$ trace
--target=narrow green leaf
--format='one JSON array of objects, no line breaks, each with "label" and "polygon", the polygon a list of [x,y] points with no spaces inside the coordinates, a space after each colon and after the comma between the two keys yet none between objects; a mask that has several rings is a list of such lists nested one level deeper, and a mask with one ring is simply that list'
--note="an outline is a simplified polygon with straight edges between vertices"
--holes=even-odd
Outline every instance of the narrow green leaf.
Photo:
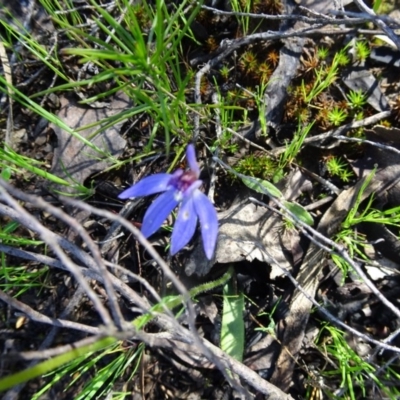
[{"label": "narrow green leaf", "polygon": [[382,2],[382,0],[375,0],[373,3],[373,11],[376,13],[378,13],[380,7]]},{"label": "narrow green leaf", "polygon": [[285,206],[300,220],[306,224],[312,226],[314,223],[313,217],[311,215],[304,207],[296,203],[288,202],[284,202]]},{"label": "narrow green leaf", "polygon": [[34,378],[41,376],[77,358],[99,350],[103,348],[111,345],[118,341],[118,340],[112,337],[104,337],[93,343],[79,348],[73,349],[65,353],[45,361],[39,363],[34,366],[0,379],[0,392],[5,390]]},{"label": "narrow green leaf", "polygon": [[1,172],[1,178],[5,181],[9,181],[9,180],[11,176],[11,169],[8,167],[4,167]]},{"label": "narrow green leaf", "polygon": [[236,291],[231,278],[225,285],[223,289],[223,310],[221,330],[221,339],[220,343],[221,349],[234,358],[242,362],[244,347],[244,321],[243,317],[244,301],[243,293],[235,294]]},{"label": "narrow green leaf", "polygon": [[278,198],[282,198],[283,196],[279,189],[276,188],[276,186],[269,182],[265,180],[262,180],[258,178],[249,177],[247,178],[243,178],[242,176],[242,179],[243,183],[251,189],[259,193],[265,194],[272,197]]}]

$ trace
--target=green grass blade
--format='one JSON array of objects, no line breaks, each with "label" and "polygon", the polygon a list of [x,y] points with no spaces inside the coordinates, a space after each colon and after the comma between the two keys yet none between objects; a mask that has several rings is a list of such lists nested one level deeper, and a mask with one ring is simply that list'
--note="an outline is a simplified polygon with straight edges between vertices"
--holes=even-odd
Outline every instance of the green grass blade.
[{"label": "green grass blade", "polygon": [[100,338],[97,342],[79,348],[73,349],[63,354],[39,363],[32,367],[6,377],[0,379],[0,391],[3,391],[32,379],[39,377],[77,358],[102,349],[115,343],[117,339],[110,337]]},{"label": "green grass blade", "polygon": [[224,285],[223,292],[223,309],[221,331],[221,340],[220,345],[221,349],[234,358],[240,361],[242,361],[244,349],[244,321],[243,317],[244,303],[244,296],[242,292],[237,293],[235,286],[231,279]]}]

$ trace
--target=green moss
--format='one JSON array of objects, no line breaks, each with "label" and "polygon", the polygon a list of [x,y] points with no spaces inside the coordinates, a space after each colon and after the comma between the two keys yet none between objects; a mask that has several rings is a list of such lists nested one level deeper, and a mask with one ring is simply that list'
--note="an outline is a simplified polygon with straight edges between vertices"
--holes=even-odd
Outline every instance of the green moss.
[{"label": "green moss", "polygon": [[265,179],[271,179],[277,173],[278,163],[270,157],[263,155],[251,154],[239,160],[234,169],[238,172],[242,174],[254,177]]}]

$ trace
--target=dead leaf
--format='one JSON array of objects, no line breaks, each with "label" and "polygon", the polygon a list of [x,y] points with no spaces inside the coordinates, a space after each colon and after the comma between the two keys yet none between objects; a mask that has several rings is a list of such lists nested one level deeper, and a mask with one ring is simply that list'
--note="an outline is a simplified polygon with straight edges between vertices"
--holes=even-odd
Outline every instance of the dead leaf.
[{"label": "dead leaf", "polygon": [[203,296],[200,300],[199,298],[198,304],[200,311],[200,315],[207,317],[210,321],[211,323],[215,325],[217,321],[219,311],[217,306],[214,300],[213,296],[209,295],[207,296]]},{"label": "dead leaf", "polygon": [[[301,259],[300,248],[300,237],[297,231],[287,230],[280,216],[273,212],[249,202],[247,197],[256,195],[256,192],[244,190],[242,195],[232,205],[228,210],[218,214],[220,226],[215,259],[209,262],[205,257],[201,242],[196,246],[185,266],[185,273],[190,276],[194,273],[200,276],[206,275],[214,263],[227,263],[258,260],[263,261],[271,265],[270,279],[283,275],[283,270],[276,266],[276,262],[271,262],[273,257],[281,267],[291,271],[293,266],[293,258]],[[306,179],[301,171],[293,170],[286,180],[285,188],[281,189],[286,199],[295,200],[301,193]]]},{"label": "dead leaf", "polygon": [[[288,254],[283,251],[283,244],[282,246],[284,228],[280,217],[275,214],[244,199],[235,203],[229,210],[219,214],[220,226],[215,259],[213,261],[209,261],[205,258],[201,243],[198,244],[192,253],[185,267],[185,272],[189,276],[195,273],[200,276],[206,275],[210,270],[214,263],[226,263],[239,262],[245,260],[252,261],[256,259],[267,262],[271,260],[271,256],[275,258],[285,268],[291,271],[292,267]],[[275,267],[271,272],[271,278],[282,275],[282,271]]]},{"label": "dead leaf", "polygon": [[[58,146],[55,150],[51,172],[55,175],[73,183],[83,184],[84,180],[92,174],[103,170],[111,165],[105,156],[100,154],[69,133],[58,127],[53,124],[50,125],[55,132],[58,139]],[[75,129],[104,120],[105,118],[113,116],[131,107],[131,101],[127,95],[123,92],[118,92],[115,96],[111,103],[110,108],[96,109],[79,105],[76,101],[62,97],[61,100],[61,107],[58,116],[73,129]],[[104,130],[94,137],[91,142],[107,154],[109,154],[115,157],[120,156],[127,142],[118,134],[124,122],[120,122]],[[101,125],[99,125],[80,131],[78,134],[85,138],[89,138],[92,134],[98,130]],[[56,185],[51,188],[63,192],[76,193],[76,188]]]}]

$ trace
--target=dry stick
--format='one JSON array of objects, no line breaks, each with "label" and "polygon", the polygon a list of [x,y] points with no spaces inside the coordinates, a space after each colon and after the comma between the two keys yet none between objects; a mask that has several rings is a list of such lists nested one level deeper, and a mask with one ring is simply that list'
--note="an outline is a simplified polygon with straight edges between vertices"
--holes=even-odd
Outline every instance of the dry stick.
[{"label": "dry stick", "polygon": [[10,64],[5,48],[4,44],[2,40],[0,40],[0,59],[3,67],[4,75],[7,85],[7,90],[9,105],[9,109],[7,119],[5,141],[5,147],[13,148],[13,136],[14,131],[13,116],[13,101],[12,97],[13,93],[12,84],[13,86],[12,80],[12,76]]},{"label": "dry stick", "polygon": [[[212,103],[217,106],[214,108],[215,116],[215,122],[216,140],[219,141],[222,135],[221,118],[221,113],[218,107],[220,100],[218,95],[215,91],[212,95]],[[211,160],[210,168],[212,172],[209,188],[208,195],[209,198],[213,204],[215,203],[214,199],[215,193],[215,184],[217,179],[215,170],[216,164],[214,160]],[[213,156],[218,157],[219,155],[219,150],[217,146]]]},{"label": "dry stick", "polygon": [[[69,270],[74,276],[77,281],[85,290],[103,321],[106,326],[113,326],[112,320],[108,312],[83,275],[80,269],[64,252],[61,248],[53,232],[41,225],[35,218],[19,205],[17,201],[12,198],[4,189],[3,187],[0,187],[0,198],[13,207],[17,216],[16,220],[26,222],[21,224],[27,226],[28,226],[38,233],[44,242],[48,244],[58,257],[60,260]],[[1,205],[1,211],[5,211],[5,206]]]},{"label": "dry stick", "polygon": [[[291,20],[300,21],[310,24],[318,24],[329,25],[333,24],[338,25],[351,25],[364,24],[371,21],[371,16],[360,16],[357,14],[352,18],[335,19],[325,14],[315,13],[316,17],[312,18],[301,14],[289,14],[271,15],[262,13],[258,14],[242,12],[236,12],[219,10],[215,8],[203,5],[201,8],[212,12],[217,15],[222,15],[240,17],[247,17],[257,19],[261,19],[277,21]],[[312,11],[307,8],[300,6],[300,9],[309,13]],[[329,10],[328,13],[336,14],[335,10]]]},{"label": "dry stick", "polygon": [[[35,253],[9,246],[0,243],[0,252],[16,257],[47,265],[69,272],[69,271],[60,261],[45,255]],[[138,295],[128,286],[113,275],[111,277],[111,281],[115,289],[117,289],[127,301],[137,304],[140,308],[141,312],[143,312],[150,309],[150,305],[142,300],[137,301]],[[124,274],[130,276],[144,286],[151,294],[157,302],[161,303],[163,301],[154,289],[147,281],[147,280],[120,266],[105,260],[105,264],[115,269],[123,270]],[[80,269],[85,277],[104,283],[103,282],[103,277],[98,272],[85,268]],[[167,310],[173,318],[174,316],[168,308]]]},{"label": "dry stick", "polygon": [[[73,343],[59,346],[49,349],[38,351],[30,351],[15,353],[11,353],[7,355],[2,355],[2,358],[13,361],[20,360],[28,361],[33,360],[38,360],[50,358],[63,354],[69,351],[93,344],[106,335],[102,331],[102,334],[97,336],[91,336]],[[120,341],[123,338],[130,341],[138,341],[146,343],[150,346],[165,347],[171,347],[161,342],[165,341],[170,341],[175,339],[171,334],[163,332],[154,334],[141,332],[138,337],[132,337],[131,332],[129,332],[129,338],[121,335]]]},{"label": "dry stick", "polygon": [[[0,244],[0,250],[8,254],[15,256],[49,265],[70,272],[68,268],[60,261],[44,255],[33,253],[23,250]],[[129,301],[137,305],[144,312],[148,311],[151,307],[148,301],[140,296],[127,285],[111,274],[111,280],[115,288]],[[87,264],[93,264],[94,260],[81,250],[56,234],[54,235],[60,246],[72,250],[72,254],[76,257],[85,260]],[[15,211],[5,206],[0,204],[0,215],[4,215],[14,220],[27,227],[31,230],[35,231],[35,226],[24,219]],[[81,272],[85,277],[96,280],[103,283],[103,276],[94,269],[81,268]],[[68,247],[65,243],[69,243]]]},{"label": "dry stick", "polygon": [[[60,261],[44,255],[34,253],[2,244],[0,244],[0,252],[24,259],[29,260],[47,265],[69,272],[69,269],[63,265]],[[127,285],[111,274],[111,280],[116,290],[118,290],[126,300],[139,306],[141,312],[148,312],[150,309],[150,304],[144,299],[143,299]],[[164,314],[155,322],[160,326],[165,329],[172,326],[178,338],[187,343],[192,343],[188,338],[187,333],[181,333],[182,328],[177,322],[174,316],[169,309],[165,310],[170,313],[171,317],[169,320]],[[127,275],[131,275],[147,288],[157,301],[161,302],[160,297],[146,280],[129,271],[124,270]],[[103,283],[103,279],[102,275],[92,270],[85,268],[81,268],[82,274],[86,277]],[[115,264],[109,263],[113,268],[117,267]],[[4,214],[9,216],[11,214]]]},{"label": "dry stick", "polygon": [[[335,252],[342,256],[345,261],[360,274],[361,277],[366,278],[366,283],[374,294],[378,297],[380,301],[386,305],[391,311],[400,316],[400,312],[398,308],[393,305],[390,301],[386,299],[383,295],[369,279],[359,267],[351,258],[341,245],[339,245],[302,221],[282,204],[277,198],[271,196],[271,199],[277,206],[285,211],[285,214],[273,207],[272,210],[284,217],[290,216],[296,223],[299,229],[317,246],[321,249],[329,253]],[[369,193],[379,190],[383,190],[382,184],[378,178],[378,183],[369,186],[364,193],[364,197]],[[296,287],[302,292],[305,297],[314,304],[320,307],[316,301],[311,301],[314,297],[309,296],[301,286],[300,287],[296,280]],[[222,166],[234,174],[240,177],[244,175],[239,174],[219,159],[215,160],[222,165]],[[269,209],[272,209],[266,204],[251,197],[249,199],[253,202]],[[367,340],[382,347],[384,347],[381,342],[371,339]],[[266,253],[271,260],[277,263],[276,259],[272,259],[268,252],[263,248],[264,253]],[[259,182],[250,177],[245,178],[249,180],[259,185]],[[390,346],[391,350],[400,352],[400,349]],[[357,184],[357,188],[362,187],[362,180]],[[339,324],[347,329],[346,325],[342,323]],[[348,328],[352,333],[357,334],[357,331],[352,332],[349,326]],[[325,310],[325,315],[331,314]],[[357,336],[361,336],[360,332]],[[279,267],[283,270],[285,268]]]},{"label": "dry stick", "polygon": [[375,12],[373,10],[366,6],[362,0],[354,0],[354,3],[358,6],[361,11],[363,11],[374,18],[373,20],[379,28],[381,28],[395,44],[398,50],[400,51],[400,41],[398,37],[393,31],[393,30],[386,25],[380,18],[376,16]]},{"label": "dry stick", "polygon": [[399,19],[390,17],[387,15],[375,15],[377,14],[371,15],[364,13],[355,12],[344,10],[330,10],[330,14],[337,17],[337,16],[348,17],[349,19],[354,18],[364,18],[369,22],[373,21],[377,18],[381,19],[383,21],[388,24],[390,24],[391,28],[398,29],[396,28],[400,27],[400,23]]},{"label": "dry stick", "polygon": [[92,213],[109,219],[113,221],[117,221],[123,226],[131,232],[141,245],[143,245],[150,255],[161,268],[165,277],[171,281],[181,295],[186,306],[187,311],[188,323],[194,342],[204,353],[210,361],[214,363],[224,376],[227,381],[231,385],[237,390],[244,395],[247,395],[245,390],[236,380],[236,376],[232,377],[226,370],[226,368],[230,368],[230,365],[224,366],[220,361],[204,344],[198,334],[195,323],[195,311],[189,294],[184,285],[180,282],[178,278],[172,271],[165,261],[161,258],[159,254],[138,229],[123,218],[105,210],[100,210],[85,203],[79,200],[63,197],[61,197],[61,200],[68,204]]},{"label": "dry stick", "polygon": [[[396,315],[400,318],[400,310],[392,303],[383,296],[383,295],[355,262],[351,258],[341,245],[339,245],[324,235],[301,220],[294,214],[276,197],[270,196],[271,201],[273,202],[296,222],[297,226],[307,233],[309,237],[315,237],[320,240],[314,244],[319,246],[324,243],[337,252],[365,281],[367,285],[371,290],[379,299],[384,304]],[[376,176],[379,174],[375,175],[375,179],[364,191],[362,195],[364,199],[374,192],[380,191],[392,186],[394,182],[390,182],[385,184]],[[258,186],[261,186],[259,182],[255,179],[238,173],[219,159],[215,158],[216,161],[235,175],[241,178],[245,178]],[[350,192],[353,197],[357,196],[357,191],[360,190],[364,182],[365,178],[359,181],[356,186],[340,194],[343,195]],[[270,207],[264,203],[259,202],[255,199],[251,198],[253,202],[257,202],[270,209]],[[272,209],[283,217],[286,216],[280,210]],[[400,176],[396,179],[399,180]]]},{"label": "dry stick", "polygon": [[[63,312],[60,316],[60,318],[65,318],[74,310],[76,305],[80,302],[81,298],[84,294],[84,292],[81,286],[79,286],[75,293],[73,297],[69,302],[67,306]],[[59,330],[59,327],[53,327],[40,345],[38,351],[34,352],[39,354],[46,353],[46,349],[52,344]],[[6,393],[4,397],[10,399],[19,397],[19,393],[23,390],[27,383],[22,383],[13,387]],[[13,353],[8,355],[14,361],[19,358],[20,353]],[[28,364],[28,368],[32,367],[37,364],[37,360],[36,360]],[[56,349],[59,350],[59,347]]]},{"label": "dry stick", "polygon": [[[104,210],[100,210],[78,200],[67,198],[62,198],[66,203],[114,221],[117,221],[131,232],[136,238],[146,249],[153,258],[162,269],[165,276],[174,284],[178,291],[183,297],[185,303],[188,309],[188,320],[189,324],[195,344],[197,344],[211,362],[213,362],[224,375],[227,381],[240,392],[245,394],[239,383],[235,383],[229,374],[227,374],[226,369],[220,362],[218,358],[206,347],[199,336],[195,326],[195,314],[192,302],[186,289],[183,285],[156,251],[135,226],[129,223],[124,219]],[[227,368],[231,367],[228,363]]]},{"label": "dry stick", "polygon": [[[195,75],[194,92],[194,100],[195,104],[200,105],[202,104],[200,87],[201,85],[201,80],[204,75],[210,71],[211,67],[217,64],[233,52],[242,46],[249,45],[255,41],[262,40],[267,41],[278,40],[286,38],[301,36],[308,36],[315,33],[315,28],[311,27],[288,32],[269,32],[252,34],[240,39],[230,40],[226,40],[220,45],[222,52],[202,67]],[[200,113],[195,113],[194,117],[193,140],[195,143],[200,133]]]},{"label": "dry stick", "polygon": [[[331,138],[335,138],[342,135],[345,132],[349,130],[358,128],[374,124],[390,116],[392,111],[384,111],[359,121],[355,121],[344,125],[338,128],[321,134],[306,138],[303,143],[308,144],[325,140]],[[272,154],[277,155],[282,154],[286,149],[286,145],[281,147],[270,150]]]},{"label": "dry stick", "polygon": [[[28,361],[38,360],[45,359],[61,355],[69,351],[83,347],[94,343],[99,340],[99,336],[91,336],[78,341],[71,344],[61,345],[54,348],[37,351],[30,351],[14,353],[8,354],[10,355],[3,356],[6,360],[9,359],[13,361],[19,360]],[[29,366],[30,367],[34,365],[34,363],[30,363]]]},{"label": "dry stick", "polygon": [[[219,349],[213,346],[203,339],[201,339],[205,346],[210,347],[217,357],[225,357],[232,367],[232,371],[239,375],[253,387],[265,394],[278,393],[278,399],[291,399],[291,396],[286,396],[275,387],[261,378],[256,372],[251,370],[243,364],[231,359]],[[41,351],[23,352],[12,356],[26,360],[45,358],[56,356],[72,349],[77,348],[93,343],[98,340],[98,337],[91,337],[75,343],[71,345],[66,345],[52,349]],[[24,250],[16,249],[6,245],[0,244],[0,252],[42,263],[58,268],[67,270],[60,261],[55,260],[50,257],[39,254],[32,253]],[[158,334],[154,336],[146,333],[145,337],[140,339],[151,345],[161,347],[166,347],[165,345],[157,343],[157,339],[165,339],[170,341],[174,339],[167,336]],[[99,279],[98,274],[91,270],[84,269],[83,273],[88,275],[91,279]],[[186,334],[180,334],[179,341],[182,341],[182,338],[189,339],[189,334],[186,330],[182,328]],[[193,351],[203,356],[205,355],[198,349],[194,348]],[[135,278],[141,278],[128,271],[126,272],[135,276]],[[191,344],[191,341],[185,340],[184,342]],[[126,296],[127,300],[131,300],[130,296]]]},{"label": "dry stick", "polygon": [[400,155],[400,150],[392,146],[382,144],[382,143],[375,142],[368,140],[344,136],[338,135],[340,136],[335,136],[336,139],[344,141],[350,141],[363,143],[368,144],[375,147],[392,152],[397,154]]},{"label": "dry stick", "polygon": [[[374,344],[380,348],[400,353],[400,348],[385,344],[386,340],[378,341],[365,334],[364,334],[349,326],[333,315],[322,306],[312,297],[308,294],[288,270],[280,265],[278,261],[264,248],[259,247],[267,256],[267,257],[287,275],[297,289],[301,291],[304,296],[328,318],[332,322],[364,340]],[[340,254],[343,258],[347,253],[345,250],[329,239],[312,228],[307,230],[305,226],[299,226],[300,231],[312,242],[328,253],[333,254]],[[280,214],[282,217],[286,217],[283,213],[276,209],[271,207],[265,203],[251,197],[248,199],[254,203]],[[386,300],[380,292],[379,298],[382,302],[382,297]],[[308,231],[313,231],[313,235],[312,237]],[[355,265],[351,259],[350,259],[353,265]],[[327,247],[324,242],[328,245]]]},{"label": "dry stick", "polygon": [[[63,248],[70,253],[91,270],[96,271],[97,269],[96,264],[92,257],[77,246],[66,239],[62,237],[55,233],[53,233],[54,238],[56,239],[58,244]],[[7,216],[12,219],[18,222],[29,229],[35,231],[36,223],[33,223],[22,215],[17,212],[11,208],[7,206],[0,204],[0,214]]]},{"label": "dry stick", "polygon": [[87,245],[94,258],[98,271],[104,278],[103,282],[108,296],[109,304],[115,323],[118,329],[122,329],[124,319],[120,310],[116,294],[110,280],[110,275],[111,275],[105,266],[98,247],[93,241],[82,225],[80,224],[73,218],[60,209],[43,200],[42,198],[25,193],[0,180],[0,185],[14,196],[20,199],[48,212],[70,226],[83,240]]},{"label": "dry stick", "polygon": [[[95,10],[96,8],[95,6],[91,5],[84,5],[82,6],[71,8],[66,9],[68,10],[61,10],[55,11],[55,14],[58,15],[70,14],[71,13],[83,10]],[[105,9],[111,9],[115,7],[115,1],[111,1],[111,2],[103,4],[101,4],[101,7]]]},{"label": "dry stick", "polygon": [[99,334],[100,331],[99,328],[93,327],[75,322],[56,318],[52,318],[44,315],[36,311],[29,306],[10,296],[1,290],[0,291],[0,299],[7,304],[13,308],[17,309],[21,311],[25,314],[31,319],[38,322],[52,325],[58,327],[73,329],[93,334]]},{"label": "dry stick", "polygon": [[[106,235],[100,244],[100,250],[102,254],[106,254],[112,246],[113,242],[119,235],[121,231],[121,225],[117,222],[113,222]],[[138,205],[141,200],[136,198],[135,200],[131,200],[126,202],[121,210],[120,209],[119,215],[125,218],[129,216]]]}]

